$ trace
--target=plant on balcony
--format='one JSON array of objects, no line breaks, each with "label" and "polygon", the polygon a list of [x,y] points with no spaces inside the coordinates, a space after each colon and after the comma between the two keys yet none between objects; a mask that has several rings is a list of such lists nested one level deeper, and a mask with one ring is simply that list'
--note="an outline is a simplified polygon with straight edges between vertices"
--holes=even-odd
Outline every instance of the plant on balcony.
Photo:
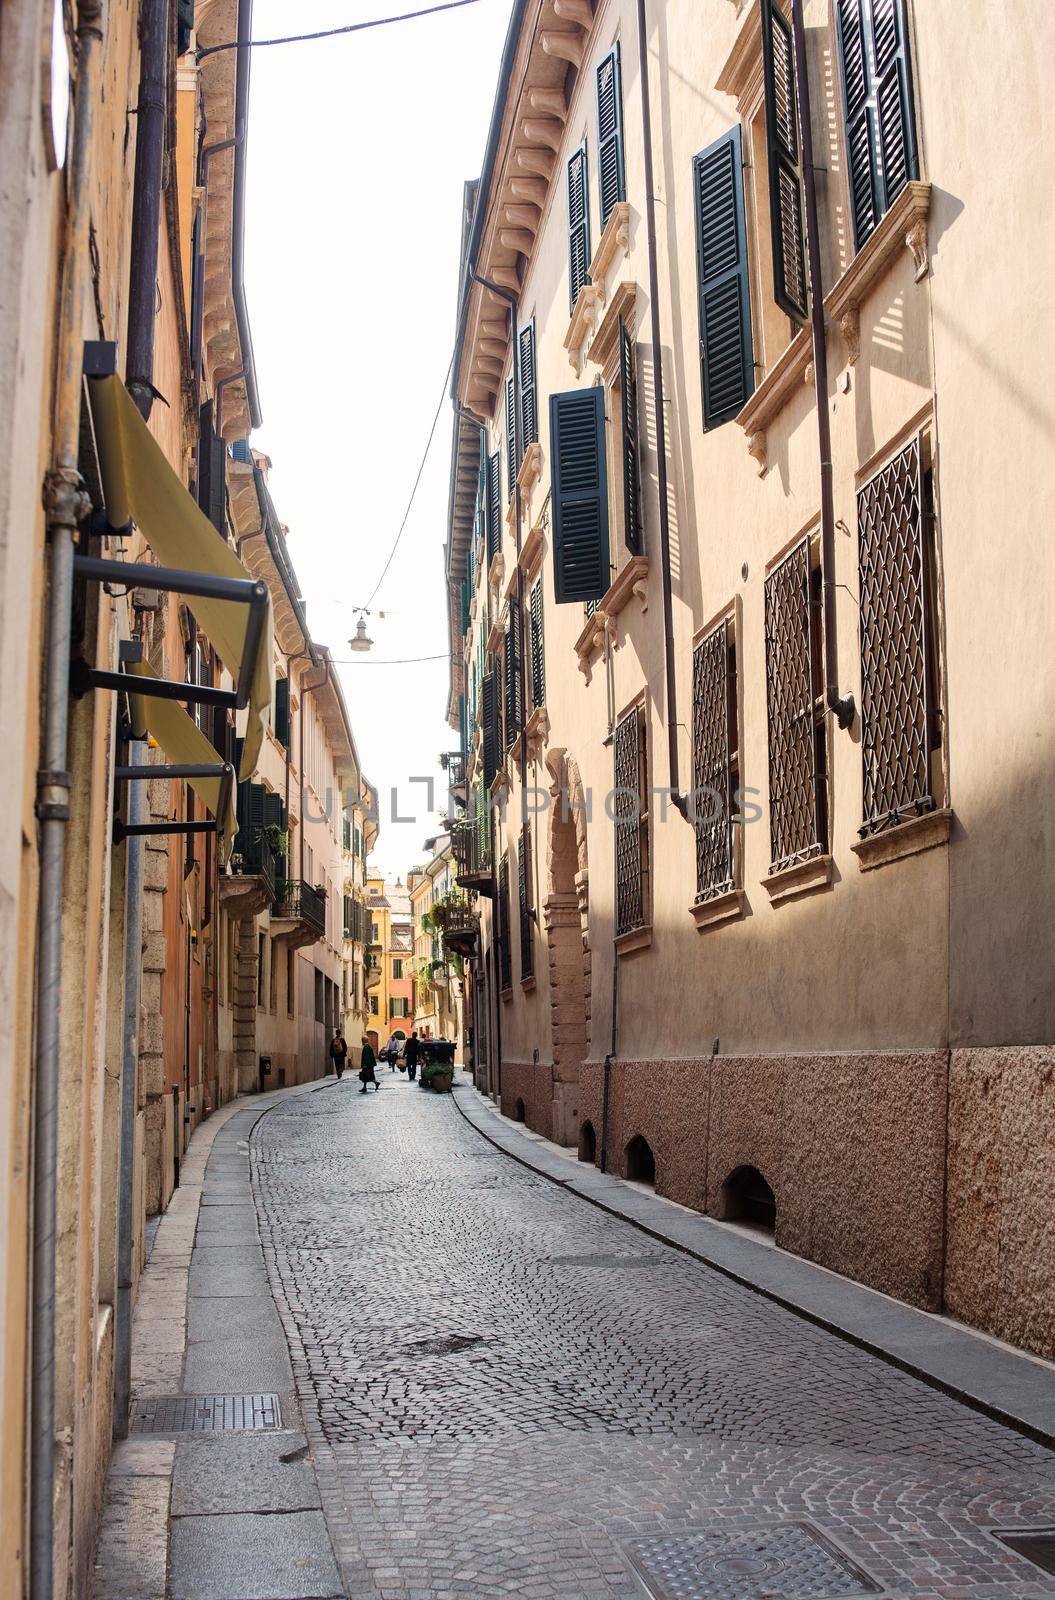
[{"label": "plant on balcony", "polygon": [[283,829],[275,822],[254,828],[253,837],[254,842],[265,842],[274,854],[285,857],[288,852],[288,831]]}]

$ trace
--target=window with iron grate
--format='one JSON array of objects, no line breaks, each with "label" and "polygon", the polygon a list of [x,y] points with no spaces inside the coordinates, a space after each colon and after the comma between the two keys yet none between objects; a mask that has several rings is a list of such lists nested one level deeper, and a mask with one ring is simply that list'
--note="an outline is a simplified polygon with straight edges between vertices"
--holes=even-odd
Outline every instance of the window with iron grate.
[{"label": "window with iron grate", "polygon": [[765,584],[765,635],[769,756],[769,795],[772,874],[828,851],[827,719],[824,704],[821,587],[817,542],[804,538],[768,573]]},{"label": "window with iron grate", "polygon": [[739,788],[736,632],[732,616],[726,616],[697,642],[693,654],[693,796],[696,845],[696,903],[704,903],[735,888],[738,875],[734,834],[735,796]]},{"label": "window with iron grate", "polygon": [[649,827],[646,731],[643,705],[639,704],[632,707],[617,723],[614,736],[614,786],[611,809],[615,827],[616,907],[616,937],[644,926],[648,918],[649,896]]},{"label": "window with iron grate", "polygon": [[936,572],[932,484],[924,437],[918,437],[858,491],[858,519],[862,694],[863,818],[861,836],[882,832],[945,804],[942,774],[936,612]]},{"label": "window with iron grate", "polygon": [[533,909],[531,838],[529,825],[525,825],[521,832],[518,860],[519,915],[520,923],[520,971],[522,980],[532,977],[534,973],[533,928],[532,907]]},{"label": "window with iron grate", "polygon": [[500,988],[504,992],[510,990],[512,985],[510,922],[509,873],[508,853],[504,853],[499,863],[498,878],[498,890],[496,907],[497,915],[497,944]]}]

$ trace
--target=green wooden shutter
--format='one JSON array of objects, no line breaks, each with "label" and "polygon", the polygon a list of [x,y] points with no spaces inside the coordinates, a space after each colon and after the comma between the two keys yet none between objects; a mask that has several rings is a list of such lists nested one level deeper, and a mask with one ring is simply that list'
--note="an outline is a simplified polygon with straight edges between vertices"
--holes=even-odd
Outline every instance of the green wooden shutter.
[{"label": "green wooden shutter", "polygon": [[197,497],[199,506],[219,533],[226,539],[226,444],[213,430],[213,404],[208,400],[199,410],[199,435],[197,465]]},{"label": "green wooden shutter", "polygon": [[639,493],[636,377],[634,349],[624,322],[621,316],[619,320],[620,380],[622,423],[622,445],[625,533],[625,544],[632,554],[640,554],[642,548]]},{"label": "green wooden shutter", "polygon": [[587,150],[585,144],[570,158],[567,170],[569,230],[569,289],[570,306],[573,310],[579,293],[587,280],[590,258],[588,172]]},{"label": "green wooden shutter", "polygon": [[738,124],[697,156],[694,162],[700,333],[704,426],[709,429],[735,416],[753,392],[754,385],[742,164],[741,128]]},{"label": "green wooden shutter", "polygon": [[858,251],[905,186],[919,175],[906,9],[904,0],[836,0],[837,37],[855,241]]},{"label": "green wooden shutter", "polygon": [[275,714],[274,731],[276,740],[288,749],[290,740],[290,689],[288,677],[275,679]]},{"label": "green wooden shutter", "polygon": [[495,670],[484,674],[482,685],[483,757],[483,778],[485,790],[489,790],[498,768],[500,755],[499,698],[498,675]]},{"label": "green wooden shutter", "polygon": [[517,456],[518,466],[528,445],[538,441],[537,379],[535,341],[535,324],[533,320],[519,332],[519,372],[520,394],[517,445]]},{"label": "green wooden shutter", "polygon": [[529,663],[530,693],[532,710],[542,707],[545,703],[543,600],[542,579],[540,575],[533,586],[529,600],[528,615]]},{"label": "green wooden shutter", "polygon": [[500,551],[502,540],[501,516],[500,475],[500,456],[497,451],[488,458],[486,477],[487,558],[489,564]]},{"label": "green wooden shutter", "polygon": [[505,746],[508,751],[520,733],[522,705],[520,659],[520,608],[516,598],[510,598],[509,613],[504,654],[505,734]]},{"label": "green wooden shutter", "polygon": [[505,405],[506,447],[508,483],[508,496],[512,497],[519,466],[516,415],[517,407],[514,380],[511,375],[506,381]]},{"label": "green wooden shutter", "polygon": [[624,162],[620,56],[618,42],[610,54],[601,62],[597,70],[598,150],[600,220],[603,231],[616,204],[626,199]]},{"label": "green wooden shutter", "polygon": [[798,324],[807,320],[808,297],[804,249],[804,210],[792,27],[774,0],[760,0],[764,77],[771,231],[775,297],[777,305]]},{"label": "green wooden shutter", "polygon": [[555,599],[558,604],[599,599],[609,587],[610,567],[604,399],[604,389],[596,387],[552,395],[550,399],[551,455],[553,478],[553,534]]}]

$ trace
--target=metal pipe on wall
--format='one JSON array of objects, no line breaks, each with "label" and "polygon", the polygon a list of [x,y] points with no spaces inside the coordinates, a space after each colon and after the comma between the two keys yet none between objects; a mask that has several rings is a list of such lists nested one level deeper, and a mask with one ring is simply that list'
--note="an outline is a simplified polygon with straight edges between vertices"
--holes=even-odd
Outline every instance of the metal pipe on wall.
[{"label": "metal pipe on wall", "polygon": [[802,0],[792,0],[792,21],[799,124],[801,132],[807,264],[810,298],[812,349],[817,415],[820,474],[821,528],[826,704],[834,712],[840,728],[849,729],[857,712],[852,694],[840,696],[836,626],[834,518],[826,340],[811,113]]},{"label": "metal pipe on wall", "polygon": [[77,24],[77,64],[67,188],[64,276],[59,321],[51,467],[44,484],[48,549],[48,632],[44,659],[42,765],[37,774],[36,813],[39,820],[39,910],[34,1067],[33,1259],[31,1361],[29,1585],[31,1600],[52,1600],[54,1548],[54,1398],[57,1135],[59,1073],[63,887],[66,829],[69,818],[68,711],[74,544],[77,526],[90,507],[78,469],[84,332],[91,305],[91,273],[89,253],[90,193],[94,117],[99,97],[103,35],[102,0],[80,0]]},{"label": "metal pipe on wall", "polygon": [[677,697],[673,616],[664,383],[659,305],[651,115],[649,85],[646,10],[645,0],[638,0],[637,9],[641,98],[644,138],[645,210],[648,268],[659,508],[661,568],[664,627],[664,650],[669,783],[672,802],[683,817],[690,821],[688,803],[680,788]]},{"label": "metal pipe on wall", "polygon": [[[134,1133],[137,1098],[144,878],[141,836],[132,836],[126,843],[125,911],[118,1216],[117,1287],[115,1320],[113,1437],[127,1438],[131,1382],[131,1349],[134,1225]],[[127,825],[140,826],[146,815],[146,785],[141,779],[127,785]],[[128,751],[130,764],[138,766],[145,757],[145,744],[134,740]]]},{"label": "metal pipe on wall", "polygon": [[167,65],[170,30],[170,0],[141,0],[139,29],[140,77],[136,119],[136,147],[132,206],[126,385],[144,421],[149,418],[155,392],[153,385],[157,278],[165,138]]}]

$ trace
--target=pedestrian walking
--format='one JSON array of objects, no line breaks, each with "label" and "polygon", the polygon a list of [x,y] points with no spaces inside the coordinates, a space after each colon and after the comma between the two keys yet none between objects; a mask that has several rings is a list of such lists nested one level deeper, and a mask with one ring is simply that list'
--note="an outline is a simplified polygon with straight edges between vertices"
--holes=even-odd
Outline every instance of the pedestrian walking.
[{"label": "pedestrian walking", "polygon": [[374,1051],[369,1041],[364,1041],[362,1048],[361,1061],[359,1076],[361,1084],[361,1093],[366,1093],[368,1085],[372,1084],[376,1092],[379,1088],[375,1073],[376,1059]]},{"label": "pedestrian walking", "polygon": [[338,1081],[342,1077],[347,1062],[348,1050],[348,1045],[339,1028],[335,1028],[334,1033],[329,1045],[329,1053]]},{"label": "pedestrian walking", "polygon": [[420,1047],[417,1032],[413,1031],[404,1048],[404,1059],[406,1064],[408,1079],[412,1081],[415,1080]]}]

